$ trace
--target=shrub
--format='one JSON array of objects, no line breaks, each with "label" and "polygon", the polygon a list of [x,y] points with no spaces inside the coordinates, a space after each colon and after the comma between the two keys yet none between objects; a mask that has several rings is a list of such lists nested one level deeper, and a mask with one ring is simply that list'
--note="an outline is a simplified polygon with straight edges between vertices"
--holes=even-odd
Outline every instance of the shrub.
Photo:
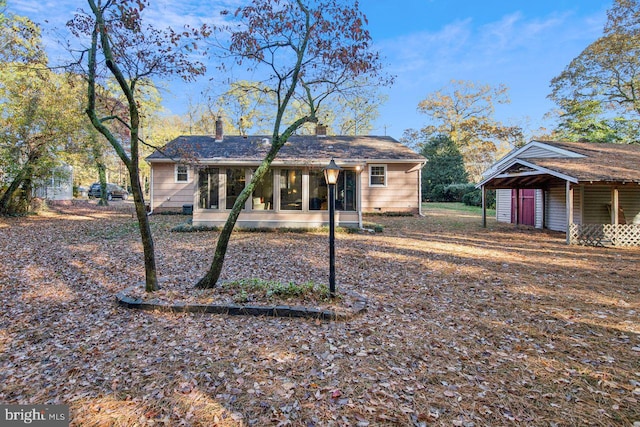
[{"label": "shrub", "polygon": [[213,231],[217,231],[220,229],[214,226],[205,226],[203,225],[199,226],[195,226],[188,222],[189,223],[182,223],[175,226],[169,231],[174,232],[196,232]]},{"label": "shrub", "polygon": [[[465,205],[472,206],[482,206],[482,193],[481,189],[474,189],[476,190],[467,193],[463,196],[462,201]],[[496,195],[494,190],[488,190],[486,193],[486,207],[489,209],[495,209],[496,201]]]},{"label": "shrub", "polygon": [[275,281],[266,281],[259,279],[251,278],[253,279],[244,279],[223,283],[222,290],[235,292],[234,301],[239,302],[246,302],[252,300],[252,294],[256,295],[260,295],[269,299],[286,299],[296,297],[302,297],[312,295],[316,295],[322,298],[329,298],[329,290],[327,286],[323,284],[317,284],[313,282],[306,282],[301,284],[297,284],[293,282],[283,283]]},{"label": "shrub", "polygon": [[455,184],[444,185],[440,184],[436,185],[432,188],[430,201],[439,202],[461,202],[465,194],[472,192],[475,190],[474,184],[464,183],[459,183]]}]

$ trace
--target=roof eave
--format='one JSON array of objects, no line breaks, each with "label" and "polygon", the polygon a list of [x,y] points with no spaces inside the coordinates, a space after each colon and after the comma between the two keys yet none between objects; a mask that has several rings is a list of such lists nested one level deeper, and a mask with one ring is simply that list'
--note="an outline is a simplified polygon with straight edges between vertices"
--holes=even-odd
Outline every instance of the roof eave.
[{"label": "roof eave", "polygon": [[[552,170],[521,159],[517,159],[517,158],[506,164],[499,170],[476,185],[476,188],[481,188],[491,181],[500,178],[512,178],[539,175],[548,175],[576,184],[579,182],[578,178],[565,174],[561,172]],[[502,173],[501,171],[509,168],[515,164],[519,164],[533,169],[533,171],[514,173]]]}]

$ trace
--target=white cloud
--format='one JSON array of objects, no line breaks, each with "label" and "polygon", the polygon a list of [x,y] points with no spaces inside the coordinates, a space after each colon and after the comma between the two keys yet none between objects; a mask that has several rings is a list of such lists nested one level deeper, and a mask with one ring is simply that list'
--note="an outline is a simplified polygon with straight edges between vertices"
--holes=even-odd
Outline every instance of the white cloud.
[{"label": "white cloud", "polygon": [[[499,20],[481,25],[470,19],[452,22],[435,31],[421,31],[382,41],[377,40],[376,44],[391,65],[387,70],[397,76],[396,85],[389,90],[390,100],[384,108],[383,115],[399,117],[394,123],[401,128],[418,127],[426,120],[416,112],[417,103],[430,93],[443,87],[452,79],[473,80],[494,85],[505,84],[511,88],[510,95],[512,103],[501,111],[501,119],[507,121],[513,117],[532,117],[537,120],[553,106],[546,98],[549,91],[549,80],[563,70],[570,60],[602,33],[605,16],[603,9],[600,13],[584,17],[578,17],[571,12],[551,13],[544,17],[530,18],[519,12],[504,15]],[[399,134],[398,129],[393,132]]]}]

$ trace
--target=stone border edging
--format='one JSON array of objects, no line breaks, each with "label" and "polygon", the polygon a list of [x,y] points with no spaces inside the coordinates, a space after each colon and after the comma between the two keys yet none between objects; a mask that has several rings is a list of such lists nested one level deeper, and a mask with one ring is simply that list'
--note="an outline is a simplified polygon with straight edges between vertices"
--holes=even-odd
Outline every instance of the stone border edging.
[{"label": "stone border edging", "polygon": [[226,305],[220,304],[176,303],[168,303],[149,301],[130,297],[125,294],[126,290],[116,293],[116,302],[123,307],[148,311],[155,311],[181,313],[202,313],[277,317],[294,317],[342,321],[348,320],[365,311],[367,307],[367,299],[357,294],[352,294],[356,299],[353,309],[349,311],[324,310],[298,306],[266,306],[230,304]]}]

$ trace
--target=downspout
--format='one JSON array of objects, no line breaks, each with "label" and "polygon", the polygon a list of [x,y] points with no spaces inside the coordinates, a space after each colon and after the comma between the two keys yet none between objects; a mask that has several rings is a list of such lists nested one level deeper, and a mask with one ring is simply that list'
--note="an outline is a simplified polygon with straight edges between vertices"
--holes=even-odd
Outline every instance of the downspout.
[{"label": "downspout", "polygon": [[154,178],[153,180],[154,173],[153,164],[151,164],[150,171],[150,186],[149,195],[150,193],[149,199],[150,197],[149,204],[149,211],[146,215],[152,215],[154,208],[153,202],[153,198],[154,192],[153,193],[154,185]]},{"label": "downspout", "polygon": [[487,227],[487,222],[486,201],[486,190],[485,185],[481,185],[481,194],[482,214],[482,227],[485,228]]},{"label": "downspout", "polygon": [[366,166],[366,165],[361,168],[359,166],[357,172],[358,176],[356,181],[357,187],[356,189],[358,197],[357,203],[358,219],[358,226],[361,231],[363,229],[362,208],[362,181],[361,183],[362,176],[362,172]]},{"label": "downspout", "polygon": [[419,169],[418,172],[418,185],[419,189],[418,194],[418,213],[420,217],[424,216],[422,210],[422,199],[421,201],[422,195],[422,168],[424,167],[425,163],[423,163]]}]

